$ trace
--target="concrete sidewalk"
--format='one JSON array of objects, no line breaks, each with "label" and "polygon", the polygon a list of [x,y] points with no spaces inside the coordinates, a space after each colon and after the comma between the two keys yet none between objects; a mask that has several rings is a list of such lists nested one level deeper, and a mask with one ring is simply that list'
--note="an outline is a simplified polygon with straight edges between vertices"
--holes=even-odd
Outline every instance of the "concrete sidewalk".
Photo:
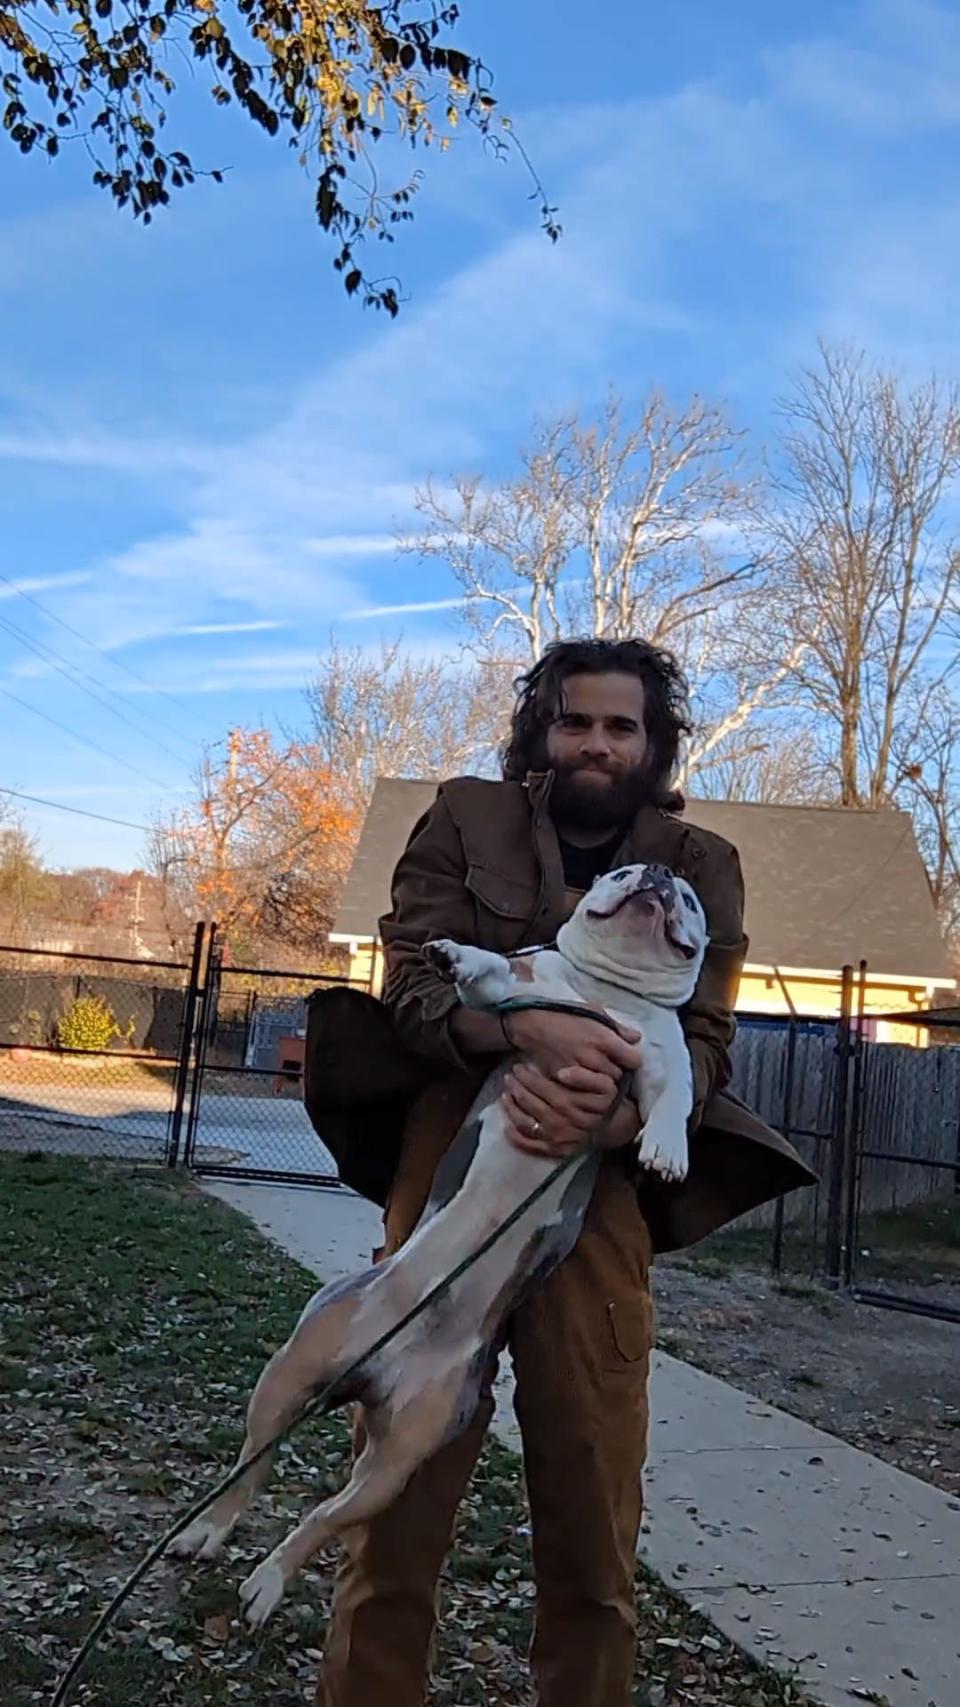
[{"label": "concrete sidewalk", "polygon": [[[857,1699],[904,1707],[956,1707],[960,1700],[960,1501],[680,1361],[656,1354],[652,1379],[651,1452],[647,1483],[650,1528],[643,1538],[643,1556],[662,1577],[735,1641],[774,1668],[798,1671],[812,1696],[830,1707],[846,1707]],[[210,1191],[251,1217],[262,1231],[327,1281],[366,1264],[379,1237],[379,1218],[373,1207],[345,1193],[209,1182]],[[499,1383],[496,1429],[508,1445],[519,1445],[510,1402],[510,1378],[506,1373]]]}]

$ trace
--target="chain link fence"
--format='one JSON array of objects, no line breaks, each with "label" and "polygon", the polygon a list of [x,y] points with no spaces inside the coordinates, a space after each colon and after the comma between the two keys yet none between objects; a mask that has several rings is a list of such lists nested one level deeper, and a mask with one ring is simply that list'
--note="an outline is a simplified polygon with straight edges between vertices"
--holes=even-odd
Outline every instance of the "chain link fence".
[{"label": "chain link fence", "polygon": [[0,950],[0,1147],[18,1152],[39,1148],[67,1155],[164,1162],[183,1112],[186,1085],[182,1063],[196,995],[197,965],[3,946]]}]

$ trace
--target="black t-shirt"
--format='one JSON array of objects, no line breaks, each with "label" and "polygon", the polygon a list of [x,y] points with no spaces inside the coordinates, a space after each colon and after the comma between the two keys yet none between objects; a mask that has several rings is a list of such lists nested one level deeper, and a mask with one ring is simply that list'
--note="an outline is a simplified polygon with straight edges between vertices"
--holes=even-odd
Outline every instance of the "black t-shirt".
[{"label": "black t-shirt", "polygon": [[596,878],[604,874],[610,869],[623,838],[619,830],[606,843],[591,847],[579,847],[566,841],[563,837],[559,838],[565,884],[568,889],[583,892],[589,890]]}]

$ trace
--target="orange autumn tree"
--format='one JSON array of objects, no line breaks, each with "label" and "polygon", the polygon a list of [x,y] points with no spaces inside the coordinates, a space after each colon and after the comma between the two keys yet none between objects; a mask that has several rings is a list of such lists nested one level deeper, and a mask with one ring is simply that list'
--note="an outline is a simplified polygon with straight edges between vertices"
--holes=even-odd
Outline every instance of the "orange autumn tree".
[{"label": "orange autumn tree", "polygon": [[317,952],[326,936],[357,831],[357,818],[314,742],[292,739],[281,745],[266,729],[234,729],[224,741],[206,752],[195,776],[195,799],[171,820],[155,827],[152,862],[186,917],[201,915],[216,920],[235,953],[250,954],[264,941]]}]

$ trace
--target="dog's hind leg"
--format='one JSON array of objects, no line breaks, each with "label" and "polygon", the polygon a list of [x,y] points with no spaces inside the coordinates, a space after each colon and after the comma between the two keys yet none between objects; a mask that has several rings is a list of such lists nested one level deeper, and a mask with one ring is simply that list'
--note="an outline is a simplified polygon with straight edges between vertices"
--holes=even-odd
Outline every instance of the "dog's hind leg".
[{"label": "dog's hind leg", "polygon": [[[263,1449],[297,1419],[311,1397],[323,1388],[335,1384],[339,1373],[361,1354],[363,1346],[355,1343],[363,1300],[370,1300],[385,1271],[380,1269],[323,1289],[308,1302],[290,1339],[267,1363],[257,1382],[248,1406],[246,1436],[235,1469],[250,1468],[170,1545],[170,1553],[212,1559],[269,1476],[275,1453]],[[390,1310],[396,1311],[401,1305],[384,1297],[385,1310],[372,1315],[368,1330],[371,1336],[380,1325],[388,1325]],[[362,1382],[337,1392],[333,1402],[339,1404],[363,1395]]]},{"label": "dog's hind leg", "polygon": [[248,1406],[245,1440],[235,1468],[250,1464],[249,1469],[204,1513],[170,1544],[169,1553],[180,1556],[210,1559],[218,1554],[228,1536],[270,1475],[275,1455],[273,1450],[266,1452],[254,1463],[249,1463],[276,1435],[288,1427],[302,1411],[314,1390],[314,1381],[306,1382],[303,1361],[294,1354],[292,1341],[272,1358],[261,1373]]},{"label": "dog's hind leg", "polygon": [[417,1469],[459,1431],[472,1414],[480,1388],[479,1374],[473,1381],[459,1361],[456,1367],[414,1391],[408,1382],[401,1398],[395,1395],[380,1405],[366,1408],[367,1444],[356,1463],[350,1481],[340,1493],[320,1504],[277,1546],[242,1585],[239,1591],[249,1625],[259,1627],[270,1617],[295,1577],[318,1550],[349,1528],[368,1522],[399,1496]]}]

